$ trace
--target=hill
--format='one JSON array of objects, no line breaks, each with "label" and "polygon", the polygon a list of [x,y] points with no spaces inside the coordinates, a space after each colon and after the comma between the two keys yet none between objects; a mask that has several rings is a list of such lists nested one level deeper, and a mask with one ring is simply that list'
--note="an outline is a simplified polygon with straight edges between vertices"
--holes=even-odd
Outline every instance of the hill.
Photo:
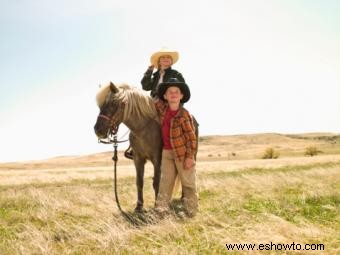
[{"label": "hill", "polygon": [[[265,134],[234,135],[226,136],[203,136],[199,138],[198,160],[234,160],[257,159],[261,158],[266,148],[270,147],[280,152],[280,158],[291,157],[300,157],[304,155],[306,147],[311,146],[316,146],[325,155],[340,154],[340,135],[328,133],[289,134],[291,135],[271,133]],[[29,170],[36,169],[56,168],[65,167],[63,168],[80,167],[109,166],[112,164],[112,151],[88,155],[68,156],[57,157],[44,160],[16,162],[0,163],[0,169],[25,169]],[[119,164],[124,165],[131,164],[131,160],[125,159],[121,150],[118,155],[119,159]]]}]

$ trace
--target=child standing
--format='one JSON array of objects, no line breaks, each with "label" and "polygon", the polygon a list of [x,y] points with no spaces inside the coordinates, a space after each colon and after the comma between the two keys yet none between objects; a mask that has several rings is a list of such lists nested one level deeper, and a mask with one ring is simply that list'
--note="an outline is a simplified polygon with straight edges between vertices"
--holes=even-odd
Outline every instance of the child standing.
[{"label": "child standing", "polygon": [[190,98],[190,90],[186,83],[182,82],[175,78],[171,78],[168,82],[164,82],[159,85],[157,92],[158,98],[155,104],[160,118],[162,131],[163,147],[161,169],[161,176],[159,192],[156,202],[156,210],[163,212],[168,210],[176,177],[179,175],[182,185],[184,207],[188,216],[194,217],[198,209],[198,198],[196,184],[195,156],[197,149],[197,138],[195,134],[195,129],[193,124],[193,120],[190,113],[183,107],[183,103],[187,102]]}]

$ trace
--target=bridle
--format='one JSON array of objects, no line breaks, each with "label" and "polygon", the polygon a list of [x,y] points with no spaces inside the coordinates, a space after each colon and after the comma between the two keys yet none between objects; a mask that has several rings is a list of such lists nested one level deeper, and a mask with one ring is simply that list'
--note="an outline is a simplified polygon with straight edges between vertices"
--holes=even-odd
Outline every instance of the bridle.
[{"label": "bridle", "polygon": [[97,118],[103,118],[105,120],[110,122],[109,133],[113,135],[115,135],[118,131],[118,130],[120,123],[117,123],[116,119],[118,118],[112,118],[112,119],[109,117],[103,114],[101,114],[97,116],[99,117]]},{"label": "bridle", "polygon": [[[119,127],[119,126],[122,122],[122,118],[121,115],[122,115],[124,111],[124,107],[120,107],[116,112],[111,118],[108,116],[104,114],[99,114],[97,118],[101,118],[108,122],[109,122],[109,127],[107,136],[108,138],[107,140],[99,139],[98,140],[99,144],[100,143],[110,144],[113,143],[113,137],[117,135]],[[115,141],[120,143],[128,140],[123,140],[125,141]]]}]

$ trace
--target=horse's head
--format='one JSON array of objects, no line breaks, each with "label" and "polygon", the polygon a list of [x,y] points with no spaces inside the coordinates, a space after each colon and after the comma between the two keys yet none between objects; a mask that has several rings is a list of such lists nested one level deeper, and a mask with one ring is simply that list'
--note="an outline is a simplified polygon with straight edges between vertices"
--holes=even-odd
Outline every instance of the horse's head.
[{"label": "horse's head", "polygon": [[119,89],[111,81],[110,84],[102,89],[97,95],[97,103],[100,109],[100,113],[99,114],[95,125],[94,130],[98,138],[102,139],[107,137],[110,132],[115,133],[117,132],[119,124],[122,122],[123,117],[124,107],[121,100],[119,100]]}]

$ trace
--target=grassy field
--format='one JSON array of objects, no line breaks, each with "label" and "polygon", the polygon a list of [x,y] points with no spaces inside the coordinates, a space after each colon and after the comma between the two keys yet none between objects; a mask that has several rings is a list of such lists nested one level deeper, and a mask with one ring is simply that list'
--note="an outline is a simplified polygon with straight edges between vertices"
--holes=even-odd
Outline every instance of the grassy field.
[{"label": "grassy field", "polygon": [[[181,206],[177,193],[173,202],[173,213],[164,218],[160,218],[152,211],[154,199],[151,187],[151,167],[148,163],[145,184],[145,206],[147,211],[143,216],[131,213],[134,224],[122,216],[116,208],[113,190],[113,175],[110,157],[107,153],[82,157],[68,157],[36,162],[0,164],[0,255],[15,254],[340,254],[339,194],[340,190],[340,160],[339,147],[328,141],[315,139],[310,138],[282,137],[282,141],[276,140],[273,135],[273,145],[264,141],[261,145],[261,136],[250,136],[254,144],[250,146],[245,137],[203,138],[197,167],[200,202],[200,211],[195,218],[182,218],[179,213]],[[131,163],[122,159],[119,166],[119,193],[122,206],[127,212],[132,212],[136,198],[134,171]],[[279,147],[284,151],[290,148],[297,153],[283,153],[279,159],[262,160],[258,156],[269,145]],[[312,143],[328,152],[314,157],[305,157],[302,150]],[[256,244],[254,251],[242,250],[228,250],[226,244]],[[298,248],[305,249],[305,243],[316,249],[318,243],[321,250],[295,250],[285,251],[279,244],[293,244]],[[261,244],[276,245],[282,251],[258,250]],[[229,152],[236,152],[237,159],[228,159]],[[221,146],[217,141],[226,143]],[[291,143],[287,143],[287,139],[291,139]]]}]

